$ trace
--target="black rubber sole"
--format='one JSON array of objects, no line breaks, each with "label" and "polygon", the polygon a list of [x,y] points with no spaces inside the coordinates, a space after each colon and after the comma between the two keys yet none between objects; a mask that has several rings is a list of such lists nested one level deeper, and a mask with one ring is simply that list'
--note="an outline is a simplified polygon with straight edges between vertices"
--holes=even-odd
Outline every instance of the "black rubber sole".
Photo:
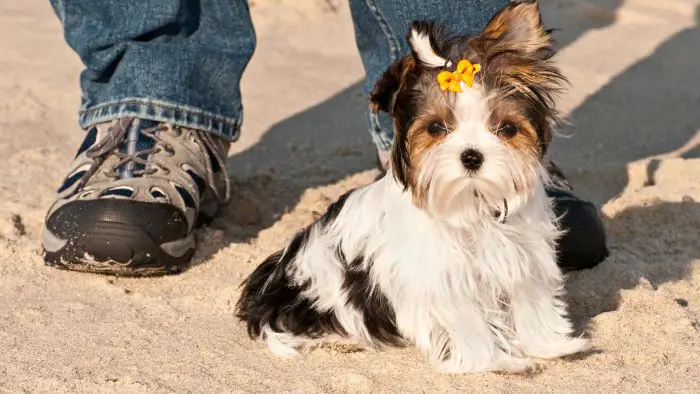
[{"label": "black rubber sole", "polygon": [[[183,270],[189,263],[195,251],[194,238],[190,240],[185,239],[181,241],[186,246],[180,248],[179,256],[174,256],[168,253],[142,228],[128,224],[108,222],[99,222],[86,225],[82,225],[80,234],[70,238],[61,249],[53,251],[44,250],[44,258],[46,265],[61,269],[121,276],[149,276],[175,274]],[[193,237],[192,233],[187,237]]]},{"label": "black rubber sole", "polygon": [[578,271],[592,268],[603,262],[609,255],[606,232],[604,225],[596,207],[589,202],[577,198],[569,193],[561,192],[549,192],[554,199],[554,213],[560,217],[560,225],[566,231],[557,243],[558,264],[563,271]]}]

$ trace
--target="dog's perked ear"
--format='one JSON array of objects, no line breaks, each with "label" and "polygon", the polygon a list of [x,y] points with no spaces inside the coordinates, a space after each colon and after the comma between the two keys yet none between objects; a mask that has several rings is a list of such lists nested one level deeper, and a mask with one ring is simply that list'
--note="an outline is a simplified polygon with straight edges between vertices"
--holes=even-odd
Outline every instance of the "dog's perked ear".
[{"label": "dog's perked ear", "polygon": [[495,97],[502,99],[517,100],[521,108],[527,108],[527,115],[537,133],[540,156],[544,155],[551,139],[551,129],[559,120],[555,99],[568,82],[551,60],[556,51],[549,31],[544,28],[537,1],[522,1],[514,1],[501,10],[490,20],[482,33],[469,43],[482,60],[481,82],[490,93],[495,93]]},{"label": "dog's perked ear", "polygon": [[543,27],[538,1],[522,0],[513,2],[494,15],[487,25],[482,35],[494,44],[514,48],[531,56],[547,58],[551,56],[551,38],[548,31]]},{"label": "dog's perked ear", "polygon": [[377,81],[373,89],[369,95],[370,110],[375,113],[381,111],[392,114],[397,95],[404,83],[407,75],[413,68],[415,64],[414,58],[410,55],[399,59],[394,62],[390,66]]}]

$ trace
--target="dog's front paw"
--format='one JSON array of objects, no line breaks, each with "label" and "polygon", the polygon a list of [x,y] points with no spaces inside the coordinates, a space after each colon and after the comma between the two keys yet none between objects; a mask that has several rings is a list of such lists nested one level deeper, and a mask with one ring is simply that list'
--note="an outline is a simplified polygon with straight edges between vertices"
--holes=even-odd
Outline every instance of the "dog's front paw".
[{"label": "dog's front paw", "polygon": [[517,373],[522,373],[532,369],[533,365],[532,359],[528,358],[517,357],[504,355],[504,356],[500,358],[496,364],[496,368],[492,371],[496,372]]},{"label": "dog's front paw", "polygon": [[266,344],[269,351],[276,356],[286,358],[292,358],[300,355],[300,350],[304,350],[312,341],[307,338],[292,335],[291,333],[281,332],[277,332],[271,329],[268,325],[262,329],[262,333],[261,337]]},{"label": "dog's front paw", "polygon": [[541,359],[552,359],[583,352],[590,349],[591,345],[590,341],[584,338],[563,338],[560,340],[549,343],[538,344],[528,343],[522,344],[518,347],[528,356]]},{"label": "dog's front paw", "polygon": [[435,364],[436,369],[442,372],[449,373],[473,373],[494,372],[517,373],[522,373],[532,368],[533,364],[532,359],[512,356],[505,354],[501,354],[494,360],[484,360],[482,361],[466,357],[450,357]]}]

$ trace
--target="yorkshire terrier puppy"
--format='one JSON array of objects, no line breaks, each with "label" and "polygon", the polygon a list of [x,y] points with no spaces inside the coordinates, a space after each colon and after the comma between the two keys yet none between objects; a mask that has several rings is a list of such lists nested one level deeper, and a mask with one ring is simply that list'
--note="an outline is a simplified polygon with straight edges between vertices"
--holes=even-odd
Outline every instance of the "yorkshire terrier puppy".
[{"label": "yorkshire terrier puppy", "polygon": [[554,100],[566,81],[551,59],[555,52],[548,32],[543,28],[537,4],[531,2],[513,2],[497,13],[478,36],[446,36],[437,23],[413,22],[407,37],[412,53],[396,61],[381,77],[370,96],[372,111],[385,111],[393,117],[395,133],[392,161],[388,174],[371,184],[349,192],[332,204],[324,215],[292,238],[286,247],[265,260],[244,282],[236,313],[246,323],[250,336],[266,341],[269,350],[278,355],[293,355],[326,341],[349,340],[368,348],[413,344],[419,348],[437,369],[448,372],[523,371],[531,366],[534,358],[551,359],[587,350],[588,340],[572,336],[572,326],[566,316],[566,304],[559,298],[563,290],[563,276],[556,262],[555,241],[561,233],[543,188],[547,178],[542,161],[558,118]]}]

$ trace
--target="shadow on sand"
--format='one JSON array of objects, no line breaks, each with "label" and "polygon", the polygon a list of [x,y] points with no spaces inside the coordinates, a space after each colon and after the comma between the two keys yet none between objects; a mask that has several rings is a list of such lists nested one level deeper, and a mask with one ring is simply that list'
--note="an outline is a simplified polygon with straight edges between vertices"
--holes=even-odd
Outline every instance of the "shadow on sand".
[{"label": "shadow on sand", "polygon": [[[628,183],[626,164],[631,162],[672,152],[684,147],[681,157],[688,158],[700,156],[700,146],[689,146],[690,141],[697,141],[696,136],[700,127],[700,91],[697,87],[700,80],[700,70],[695,64],[697,45],[700,39],[700,28],[697,21],[700,11],[696,11],[696,25],[681,31],[664,42],[649,56],[635,64],[613,79],[570,114],[570,119],[575,125],[574,138],[556,140],[553,146],[554,158],[561,158],[560,163],[565,170],[567,161],[562,158],[569,158],[595,169],[578,174],[569,174],[573,184],[586,185],[585,196],[597,204],[602,204],[620,193]],[[654,173],[659,163],[652,159],[649,164],[648,181],[653,184]],[[598,147],[591,151],[581,152],[581,147]],[[601,179],[614,183],[614,187],[600,183]],[[603,169],[598,163],[606,163]],[[629,138],[619,138],[620,134]],[[565,134],[573,134],[567,130]]]},{"label": "shadow on sand", "polygon": [[[581,146],[605,148],[594,152],[591,162],[611,163],[604,168],[571,180],[597,204],[603,204],[618,195],[628,184],[627,163],[676,151],[674,156],[687,159],[700,157],[698,133],[700,126],[700,70],[693,65],[700,36],[699,18],[700,10],[696,9],[696,25],[681,31],[664,42],[649,56],[640,61],[612,80],[573,112],[571,116],[580,132],[557,147],[558,156],[565,157]],[[584,327],[590,319],[601,313],[618,309],[621,297],[620,290],[633,288],[645,280],[655,289],[662,284],[687,278],[694,260],[700,259],[700,203],[685,195],[681,203],[656,201],[629,208],[611,217],[602,216],[608,232],[612,256],[596,268],[571,275],[568,285],[572,316],[580,329]],[[660,159],[650,159],[647,163],[645,188],[656,184],[655,175],[661,163]],[[679,306],[687,307],[687,300],[678,299]],[[629,136],[625,139],[615,138],[614,134]],[[607,278],[602,284],[600,278]]]}]

